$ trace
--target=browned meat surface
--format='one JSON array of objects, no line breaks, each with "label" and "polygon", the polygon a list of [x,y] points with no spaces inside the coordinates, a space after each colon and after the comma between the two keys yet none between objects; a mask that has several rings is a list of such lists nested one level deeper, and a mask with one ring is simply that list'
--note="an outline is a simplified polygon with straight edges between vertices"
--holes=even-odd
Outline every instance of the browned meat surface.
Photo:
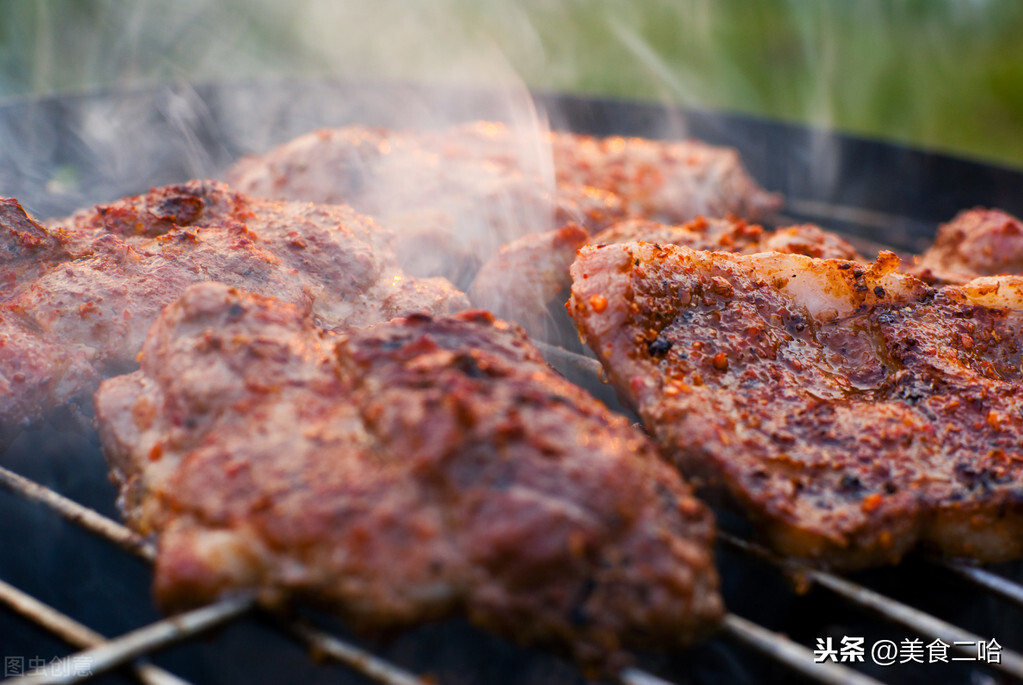
[{"label": "browned meat surface", "polygon": [[527,235],[500,248],[497,254],[481,267],[467,294],[475,306],[494,312],[523,326],[529,333],[547,339],[545,331],[548,326],[547,304],[556,298],[570,283],[569,269],[576,256],[577,250],[590,240],[587,230],[577,224],[569,224],[557,230]]},{"label": "browned meat surface", "polygon": [[154,591],[168,609],[200,604],[232,590],[253,588],[269,603],[300,597],[333,607],[358,628],[394,627],[457,613],[521,642],[561,646],[583,661],[619,665],[622,649],[680,646],[712,629],[723,614],[711,552],[713,518],[643,434],[549,369],[521,331],[477,311],[434,320],[421,315],[335,336],[319,330],[299,308],[213,284],[199,284],[163,312],[145,342],[139,371],[104,382],[96,396],[99,431],[132,526],[159,539]]},{"label": "browned meat surface", "polygon": [[661,244],[682,245],[696,249],[748,253],[773,251],[819,257],[859,259],[856,249],[839,236],[808,224],[767,231],[760,226],[737,219],[707,219],[700,217],[685,224],[673,225],[642,219],[619,222],[590,238],[581,227],[572,225],[553,231],[528,235],[504,246],[481,267],[469,290],[469,296],[474,304],[522,325],[532,334],[545,339],[556,324],[550,321],[547,306],[558,298],[562,302],[571,283],[569,269],[578,248],[587,243],[598,245],[641,240]]},{"label": "browned meat surface", "polygon": [[601,139],[566,133],[526,133],[494,122],[476,122],[433,131],[408,132],[353,126],[309,133],[260,156],[243,158],[226,173],[228,181],[242,190],[264,197],[348,203],[402,234],[402,264],[412,273],[427,275],[441,274],[466,284],[478,268],[501,245],[531,233],[575,222],[594,232],[630,215],[682,222],[702,215],[722,216],[731,213],[753,219],[776,209],[781,200],[759,188],[743,169],[735,151],[692,142],[649,141],[636,138]]},{"label": "browned meat surface", "polygon": [[355,126],[317,131],[297,138],[261,156],[244,157],[227,172],[226,179],[241,190],[264,197],[348,204],[374,217],[400,234],[399,256],[402,266],[416,275],[443,275],[466,284],[482,262],[504,243],[540,229],[572,221],[601,229],[623,215],[621,198],[603,190],[568,183],[555,194],[549,168],[534,150],[540,142],[495,123],[480,122],[437,131],[413,132]]},{"label": "browned meat surface", "polygon": [[584,184],[613,192],[622,197],[629,215],[675,223],[688,221],[699,216],[721,217],[735,215],[747,219],[757,219],[779,209],[781,196],[764,191],[747,173],[736,150],[709,145],[696,140],[678,141],[652,140],[634,137],[597,137],[560,132],[550,135],[555,168],[559,183]]},{"label": "browned meat surface", "polygon": [[755,251],[765,233],[762,226],[734,218],[706,218],[701,216],[682,224],[670,224],[648,219],[637,219],[622,221],[596,234],[590,242],[595,245],[610,244],[640,240],[654,243],[683,245],[697,249],[733,251]]},{"label": "browned meat surface", "polygon": [[736,251],[748,254],[754,252],[777,252],[789,254],[797,254],[816,258],[858,260],[863,259],[851,244],[839,235],[812,224],[804,224],[781,228],[765,233],[756,249]]},{"label": "browned meat surface", "polygon": [[40,333],[40,327],[17,302],[19,293],[42,275],[72,258],[65,246],[66,238],[62,231],[48,229],[29,216],[15,199],[0,199],[0,449],[4,448],[18,433],[18,423],[27,417],[39,415],[73,392],[73,388],[97,383],[98,379],[92,366],[90,350],[85,346],[50,339]]},{"label": "browned meat surface", "polygon": [[1003,274],[1023,274],[1023,224],[1019,219],[1000,210],[978,208],[961,212],[950,222],[941,226],[934,243],[908,271],[930,284],[961,284],[979,276],[991,276]]},{"label": "browned meat surface", "polygon": [[0,198],[0,301],[5,300],[14,294],[19,285],[33,280],[54,264],[71,259],[58,232],[50,231],[27,214],[17,200]]},{"label": "browned meat surface", "polygon": [[584,248],[573,266],[571,313],[615,385],[671,457],[709,492],[724,492],[747,512],[778,551],[842,568],[894,562],[919,544],[948,555],[995,561],[1023,555],[1023,393],[1020,334],[1023,327],[1023,278],[978,279],[963,286],[933,290],[912,277],[897,274],[898,258],[885,252],[872,264],[768,253],[747,256],[641,243]]},{"label": "browned meat surface", "polygon": [[371,323],[418,311],[443,314],[465,308],[468,299],[445,281],[414,279],[398,270],[391,246],[392,236],[372,221],[347,207],[265,201],[236,193],[218,182],[195,182],[155,189],[150,193],[82,211],[62,222],[67,227],[47,229],[6,205],[3,262],[0,273],[11,286],[0,300],[0,425],[11,426],[33,419],[46,410],[93,392],[101,376],[132,369],[148,328],[165,305],[175,300],[190,283],[214,280],[274,296],[308,309],[321,325],[331,328]]},{"label": "browned meat surface", "polygon": [[638,241],[684,246],[701,250],[733,252],[745,254],[770,251],[824,258],[861,259],[854,247],[838,235],[811,224],[789,226],[772,231],[737,218],[713,219],[698,217],[684,224],[672,225],[646,220],[637,220],[621,222],[595,235],[590,242],[596,245]]}]

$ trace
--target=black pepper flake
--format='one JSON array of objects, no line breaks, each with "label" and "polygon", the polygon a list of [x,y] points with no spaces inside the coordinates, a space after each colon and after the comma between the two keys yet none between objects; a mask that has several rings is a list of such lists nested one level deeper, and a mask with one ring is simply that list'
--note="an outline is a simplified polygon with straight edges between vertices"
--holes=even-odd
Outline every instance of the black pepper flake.
[{"label": "black pepper flake", "polygon": [[840,264],[838,268],[842,270],[847,270],[851,268],[851,264],[849,263],[842,263],[844,264]]},{"label": "black pepper flake", "polygon": [[854,475],[848,474],[844,474],[839,485],[841,489],[846,492],[857,492],[862,489],[863,485],[859,478]]},{"label": "black pepper flake", "polygon": [[659,336],[648,344],[648,353],[652,356],[658,357],[663,356],[669,352],[673,345],[673,342],[665,338]]},{"label": "black pepper flake", "polygon": [[874,287],[874,294],[879,298],[883,298],[885,295],[885,291],[883,287],[879,285]]},{"label": "black pepper flake", "polygon": [[477,359],[469,354],[463,354],[456,357],[453,361],[452,366],[460,371],[470,378],[475,379],[483,378],[488,376],[484,369],[480,367]]}]

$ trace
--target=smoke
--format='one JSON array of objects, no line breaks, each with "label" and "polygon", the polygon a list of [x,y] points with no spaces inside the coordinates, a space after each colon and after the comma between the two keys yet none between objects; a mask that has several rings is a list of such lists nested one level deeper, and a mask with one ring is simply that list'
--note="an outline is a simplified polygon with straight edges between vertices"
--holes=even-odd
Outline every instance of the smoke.
[{"label": "smoke", "polygon": [[886,0],[751,3],[734,0],[653,0],[637,3],[526,0],[514,3],[462,0],[352,2],[247,0],[156,2],[42,0],[5,5],[0,26],[0,97],[184,81],[195,83],[265,77],[392,78],[430,84],[496,85],[510,73],[533,88],[660,100],[697,107],[738,111],[942,149],[966,151],[1023,165],[1023,46],[1017,38],[1023,15],[1023,6],[1011,0],[944,0],[891,3]]},{"label": "smoke", "polygon": [[[1003,155],[1019,136],[995,137],[969,113],[981,109],[999,126],[1014,118],[993,104],[957,93],[969,73],[962,65],[992,62],[991,50],[1007,47],[1005,35],[1020,12],[997,0],[889,3],[883,0],[749,3],[732,0],[651,0],[645,3],[442,0],[432,2],[299,0],[287,4],[264,0],[155,2],[44,0],[7,6],[0,28],[0,97],[112,88],[120,93],[134,88],[143,95],[82,103],[61,133],[91,166],[88,175],[67,164],[42,112],[0,122],[0,193],[20,195],[41,187],[45,196],[26,205],[56,213],[183,178],[217,175],[240,153],[259,152],[320,126],[358,123],[427,131],[476,116],[504,121],[510,132],[503,155],[519,177],[553,195],[553,169],[544,133],[558,113],[538,110],[530,89],[566,90],[659,101],[665,104],[745,112],[810,123],[814,134],[800,164],[813,168],[814,197],[826,198],[836,182],[838,160],[828,132],[831,127],[907,141],[995,140]],[[445,208],[477,264],[500,244],[524,232],[554,228],[552,202],[522,202],[520,189],[493,189],[477,207]],[[407,198],[436,180],[428,169],[419,176],[400,166],[383,180],[396,205],[380,209],[399,229],[422,218],[406,211]],[[311,85],[290,94],[258,88],[223,88],[211,102],[202,84],[234,85],[320,77],[365,84],[362,89]],[[665,117],[665,129],[646,133],[682,138],[690,132],[683,116]],[[481,179],[449,174],[452,194],[470,190]],[[488,234],[496,212],[515,228]],[[411,257],[432,261],[429,239]]]}]

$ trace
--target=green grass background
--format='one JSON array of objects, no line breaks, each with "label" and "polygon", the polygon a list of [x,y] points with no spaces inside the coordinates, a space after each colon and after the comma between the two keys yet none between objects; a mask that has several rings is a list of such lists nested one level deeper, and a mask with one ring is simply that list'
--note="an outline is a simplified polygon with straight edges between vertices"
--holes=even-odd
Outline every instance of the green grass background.
[{"label": "green grass background", "polygon": [[0,0],[0,99],[83,90],[107,85],[270,76],[363,76],[449,82],[525,84],[537,88],[659,100],[807,123],[1023,167],[1023,0],[660,0],[625,2],[570,0],[440,0],[291,1],[251,0],[143,2],[120,0]]}]

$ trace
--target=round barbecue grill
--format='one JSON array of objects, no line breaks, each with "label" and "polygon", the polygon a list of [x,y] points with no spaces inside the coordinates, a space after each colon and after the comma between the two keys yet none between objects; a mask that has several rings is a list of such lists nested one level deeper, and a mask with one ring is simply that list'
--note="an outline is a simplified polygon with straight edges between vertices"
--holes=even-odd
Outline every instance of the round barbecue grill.
[{"label": "round barbecue grill", "polygon": [[[27,429],[0,458],[0,634],[5,678],[39,672],[32,682],[65,682],[93,678],[101,682],[542,683],[589,683],[573,665],[541,651],[521,649],[455,619],[418,628],[396,636],[356,636],[330,617],[300,606],[287,615],[267,613],[243,595],[170,619],[160,616],[149,599],[151,544],[117,523],[116,499],[97,440],[85,421],[68,413]],[[987,568],[915,557],[901,565],[843,577],[792,564],[765,551],[740,519],[722,511],[718,558],[729,615],[720,636],[680,654],[644,654],[619,680],[637,685],[661,683],[914,682],[1000,683],[1023,680],[1023,571],[1019,563]],[[317,127],[361,123],[393,125],[395,99],[460,104],[451,115],[463,119],[500,118],[503,113],[486,91],[316,80],[270,81],[134,89],[14,102],[0,107],[0,195],[18,197],[29,211],[41,217],[61,216],[79,207],[144,191],[151,186],[218,174],[241,154],[259,151]],[[869,255],[882,246],[910,254],[928,244],[937,226],[961,209],[984,204],[1023,214],[1023,173],[834,133],[714,112],[670,110],[658,105],[538,93],[536,100],[556,127],[584,133],[658,137],[683,134],[738,148],[750,173],[765,187],[786,195],[786,207],[770,224],[811,221],[845,234]],[[600,381],[597,362],[572,350],[538,341],[552,366],[616,407],[613,395]],[[870,648],[885,641],[900,646],[947,644],[946,661],[924,657],[886,665]],[[848,647],[849,639],[863,638],[863,655]]]}]

